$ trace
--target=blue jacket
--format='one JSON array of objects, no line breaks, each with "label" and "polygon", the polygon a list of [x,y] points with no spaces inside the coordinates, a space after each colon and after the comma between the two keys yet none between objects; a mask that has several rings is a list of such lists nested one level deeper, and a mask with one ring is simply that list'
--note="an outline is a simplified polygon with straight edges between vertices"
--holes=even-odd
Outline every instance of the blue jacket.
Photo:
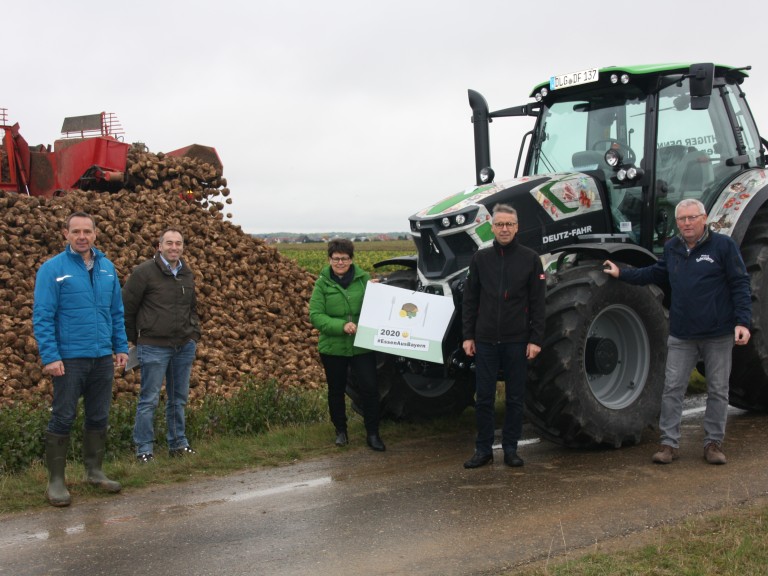
[{"label": "blue jacket", "polygon": [[33,322],[35,336],[43,365],[64,359],[79,358],[96,358],[117,353],[128,353],[128,345],[124,325],[123,308],[120,283],[113,265],[102,252],[94,249],[94,266],[92,272],[88,271],[81,256],[71,251],[68,244],[64,251],[45,262],[37,272],[34,293]]},{"label": "blue jacket", "polygon": [[728,236],[707,230],[703,239],[689,252],[684,241],[678,236],[667,242],[664,248],[663,258],[653,265],[638,269],[620,269],[620,279],[629,283],[642,285],[652,283],[664,286],[668,282],[671,289],[670,324],[670,334],[680,339],[704,339],[732,334],[737,324],[749,328],[751,323],[751,304],[750,279],[736,243]]}]

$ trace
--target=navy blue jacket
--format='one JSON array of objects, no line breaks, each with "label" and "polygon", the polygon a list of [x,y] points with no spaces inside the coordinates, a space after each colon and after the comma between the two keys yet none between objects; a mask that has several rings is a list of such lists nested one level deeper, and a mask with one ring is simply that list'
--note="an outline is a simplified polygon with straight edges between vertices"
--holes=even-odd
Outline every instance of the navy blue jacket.
[{"label": "navy blue jacket", "polygon": [[668,281],[671,288],[670,335],[685,340],[710,338],[732,334],[737,324],[749,328],[751,323],[751,306],[750,279],[736,243],[728,236],[707,230],[703,239],[689,252],[684,241],[678,236],[668,241],[664,248],[663,258],[653,265],[638,269],[621,269],[619,278],[627,283],[642,285],[652,283],[662,285]]}]

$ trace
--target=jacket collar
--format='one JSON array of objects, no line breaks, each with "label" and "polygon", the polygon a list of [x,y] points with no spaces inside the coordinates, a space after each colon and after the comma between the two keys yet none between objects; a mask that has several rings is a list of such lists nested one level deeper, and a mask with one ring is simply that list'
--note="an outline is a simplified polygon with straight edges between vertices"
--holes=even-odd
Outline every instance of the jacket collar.
[{"label": "jacket collar", "polygon": [[516,235],[509,244],[501,245],[495,238],[493,241],[493,246],[495,250],[498,254],[503,254],[504,251],[511,251],[515,249],[518,245],[518,239]]}]

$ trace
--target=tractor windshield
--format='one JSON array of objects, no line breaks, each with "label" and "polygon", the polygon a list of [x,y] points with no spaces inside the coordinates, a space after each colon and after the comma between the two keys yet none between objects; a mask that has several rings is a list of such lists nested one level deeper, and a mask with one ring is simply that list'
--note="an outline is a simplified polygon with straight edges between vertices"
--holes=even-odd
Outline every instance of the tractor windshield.
[{"label": "tractor windshield", "polygon": [[625,162],[640,166],[645,145],[646,95],[637,88],[627,86],[620,89],[602,90],[580,93],[578,98],[561,100],[544,107],[532,141],[532,153],[529,174],[572,172],[596,170],[602,173],[616,232],[628,233],[636,242],[640,226],[642,187],[638,186],[615,186],[610,179],[614,173],[604,160],[605,152],[611,148],[619,150]]},{"label": "tractor windshield", "polygon": [[611,147],[619,147],[626,161],[636,162],[636,151],[642,152],[644,145],[645,99],[642,93],[629,91],[620,93],[590,94],[588,99],[568,100],[557,102],[543,109],[534,142],[534,154],[530,174],[553,173],[602,168],[608,169],[603,160],[604,153]]}]

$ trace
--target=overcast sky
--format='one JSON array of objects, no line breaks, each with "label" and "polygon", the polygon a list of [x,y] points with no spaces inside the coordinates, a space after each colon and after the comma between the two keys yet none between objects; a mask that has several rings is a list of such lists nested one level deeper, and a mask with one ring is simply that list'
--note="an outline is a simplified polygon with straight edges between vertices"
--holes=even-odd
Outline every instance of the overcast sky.
[{"label": "overcast sky", "polygon": [[[64,117],[113,111],[125,129],[125,142],[144,142],[152,152],[168,151],[194,143],[217,147],[232,194],[232,221],[248,232],[405,231],[411,214],[474,183],[474,157],[467,88],[480,91],[494,110],[528,102],[532,87],[553,75],[590,67],[692,61],[754,66],[744,86],[764,136],[768,135],[768,74],[763,29],[748,30],[749,14],[726,16],[724,3],[711,0],[649,0],[634,4],[591,1],[520,2],[513,0],[264,0],[220,1],[135,0],[131,2],[19,0],[3,2],[3,56],[0,102],[30,144],[53,144]],[[521,135],[532,126],[532,119],[506,118],[492,123],[492,161],[499,179],[512,177]],[[763,3],[748,2],[755,11]]]}]

